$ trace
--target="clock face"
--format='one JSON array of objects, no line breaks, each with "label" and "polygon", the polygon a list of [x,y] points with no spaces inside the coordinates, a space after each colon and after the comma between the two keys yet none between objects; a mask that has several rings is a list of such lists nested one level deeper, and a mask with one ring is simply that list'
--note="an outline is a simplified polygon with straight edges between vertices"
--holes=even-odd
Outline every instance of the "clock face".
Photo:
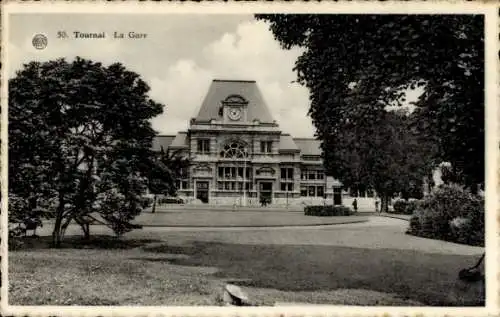
[{"label": "clock face", "polygon": [[230,109],[229,110],[228,115],[231,120],[236,120],[240,119],[241,115],[241,110],[238,108],[232,108]]}]

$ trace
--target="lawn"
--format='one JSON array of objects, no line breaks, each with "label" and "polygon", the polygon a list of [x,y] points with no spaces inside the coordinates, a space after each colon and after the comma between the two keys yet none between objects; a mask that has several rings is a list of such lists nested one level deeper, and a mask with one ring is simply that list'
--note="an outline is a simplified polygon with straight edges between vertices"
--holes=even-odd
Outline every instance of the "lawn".
[{"label": "lawn", "polygon": [[[23,250],[9,252],[10,303],[26,305],[50,304],[55,305],[220,305],[223,286],[228,282],[242,286],[257,303],[271,305],[275,302],[301,302],[331,304],[381,305],[483,305],[483,295],[478,285],[467,285],[457,280],[459,270],[474,263],[479,258],[475,255],[442,254],[421,250],[389,249],[379,244],[386,239],[398,240],[396,234],[401,234],[400,240],[416,241],[416,245],[425,243],[455,246],[445,242],[416,238],[384,226],[363,228],[361,224],[355,224],[355,229],[340,224],[339,229],[278,230],[270,228],[266,231],[203,231],[169,232],[137,230],[124,237],[122,241],[107,237],[101,237],[86,246],[70,238],[65,248],[59,250],[47,249],[48,237],[32,238]],[[372,240],[372,245],[360,243],[363,247],[353,247],[352,239]],[[467,250],[465,246],[456,246],[457,250]],[[345,236],[351,243],[339,241]]]},{"label": "lawn", "polygon": [[186,210],[184,211],[163,211],[154,213],[146,212],[141,214],[134,219],[134,223],[146,226],[162,226],[183,227],[187,226],[196,227],[255,227],[264,226],[268,227],[291,226],[318,225],[358,222],[366,221],[367,216],[351,216],[321,217],[305,216],[303,212],[269,211],[238,211],[234,212],[230,211],[220,211]]}]

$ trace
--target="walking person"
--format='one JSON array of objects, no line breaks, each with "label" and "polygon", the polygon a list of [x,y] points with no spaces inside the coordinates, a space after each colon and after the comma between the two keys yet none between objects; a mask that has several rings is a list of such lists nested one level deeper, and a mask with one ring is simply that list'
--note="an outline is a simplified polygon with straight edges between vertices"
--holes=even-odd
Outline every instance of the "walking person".
[{"label": "walking person", "polygon": [[357,213],[358,207],[357,203],[357,199],[355,198],[352,204],[353,208],[355,213]]}]

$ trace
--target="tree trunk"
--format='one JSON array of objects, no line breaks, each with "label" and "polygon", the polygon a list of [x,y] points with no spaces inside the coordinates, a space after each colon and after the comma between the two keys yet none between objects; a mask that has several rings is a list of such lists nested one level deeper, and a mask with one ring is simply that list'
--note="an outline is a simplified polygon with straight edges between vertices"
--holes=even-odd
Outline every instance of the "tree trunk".
[{"label": "tree trunk", "polygon": [[75,204],[73,214],[69,217],[67,221],[63,227],[64,230],[69,226],[70,222],[74,219],[76,223],[80,226],[83,232],[85,240],[90,240],[90,236],[89,223],[86,222],[84,216],[90,212],[84,206],[89,203],[87,199],[88,195],[91,190],[92,183],[91,179],[94,168],[94,158],[92,155],[89,159],[89,166],[85,174],[85,176],[81,181],[79,186],[78,193],[75,199]]},{"label": "tree trunk", "polygon": [[84,240],[90,240],[90,225],[87,223],[84,223],[80,224],[80,225],[84,234]]},{"label": "tree trunk", "polygon": [[389,198],[387,194],[382,194],[381,197],[381,207],[380,212],[388,213]]},{"label": "tree trunk", "polygon": [[155,213],[157,200],[157,194],[154,194],[153,200],[152,213]]},{"label": "tree trunk", "polygon": [[56,217],[52,234],[52,247],[56,248],[60,248],[62,239],[63,234],[62,225],[64,210],[64,203],[65,205],[64,195],[60,192],[58,198],[59,202],[59,206],[57,208]]}]

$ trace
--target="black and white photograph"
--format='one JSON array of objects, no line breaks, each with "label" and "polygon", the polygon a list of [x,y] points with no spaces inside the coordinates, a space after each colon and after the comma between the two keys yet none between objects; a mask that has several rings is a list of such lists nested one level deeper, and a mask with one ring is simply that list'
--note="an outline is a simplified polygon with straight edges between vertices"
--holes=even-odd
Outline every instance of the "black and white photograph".
[{"label": "black and white photograph", "polygon": [[139,313],[155,307],[217,308],[239,312],[266,307],[282,314],[344,308],[366,314],[377,308],[379,313],[425,312],[425,308],[444,308],[483,315],[498,311],[498,243],[497,198],[498,8],[486,3],[440,5],[436,4],[318,4],[310,7],[260,6],[225,4],[178,6],[172,5],[80,4],[43,7],[25,3],[5,4],[2,9],[2,314],[27,312],[98,311],[123,308],[123,314]]}]

